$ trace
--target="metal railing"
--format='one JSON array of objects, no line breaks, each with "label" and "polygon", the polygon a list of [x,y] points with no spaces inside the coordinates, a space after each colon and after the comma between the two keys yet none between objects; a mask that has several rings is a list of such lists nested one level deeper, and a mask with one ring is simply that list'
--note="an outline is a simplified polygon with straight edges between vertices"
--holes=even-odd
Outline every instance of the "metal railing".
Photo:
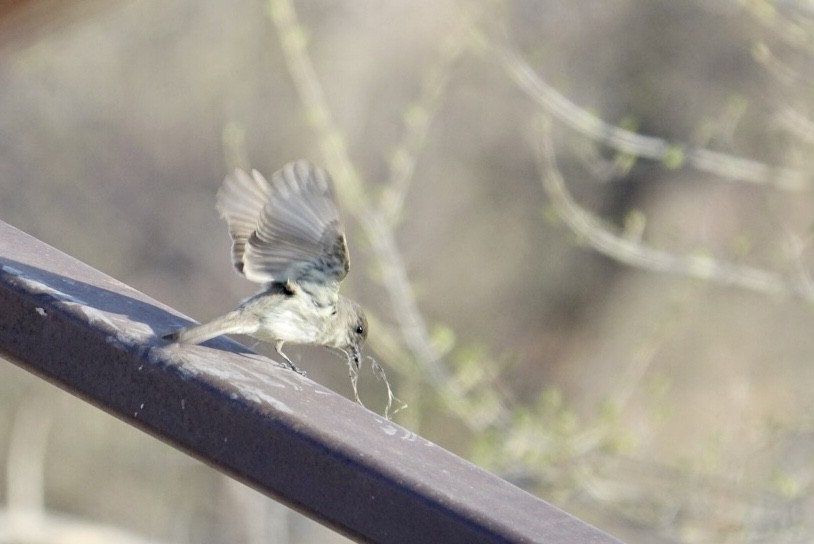
[{"label": "metal railing", "polygon": [[0,221],[0,355],[131,424],[354,539],[362,541],[415,543],[538,542],[607,543],[619,541],[403,428],[223,337],[201,346],[168,346],[155,335],[178,325],[184,318],[168,307]]}]

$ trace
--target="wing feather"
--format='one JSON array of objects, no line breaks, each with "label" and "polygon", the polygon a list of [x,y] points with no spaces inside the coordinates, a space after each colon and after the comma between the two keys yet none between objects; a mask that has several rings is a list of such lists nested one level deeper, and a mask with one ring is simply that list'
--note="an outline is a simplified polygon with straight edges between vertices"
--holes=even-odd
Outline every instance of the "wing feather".
[{"label": "wing feather", "polygon": [[218,194],[217,207],[229,226],[230,235],[233,241],[232,255],[234,267],[250,280],[261,283],[290,281],[338,284],[346,275],[349,268],[349,258],[343,230],[333,195],[331,181],[327,172],[304,161],[297,161],[286,165],[273,174],[270,181],[254,169],[250,175],[239,169],[226,178]]}]

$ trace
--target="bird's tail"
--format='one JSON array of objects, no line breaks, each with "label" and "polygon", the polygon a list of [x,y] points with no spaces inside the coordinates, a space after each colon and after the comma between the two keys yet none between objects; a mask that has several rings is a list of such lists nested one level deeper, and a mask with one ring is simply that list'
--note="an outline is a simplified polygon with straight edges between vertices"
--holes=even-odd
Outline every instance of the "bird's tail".
[{"label": "bird's tail", "polygon": [[210,322],[203,324],[179,329],[175,331],[162,335],[162,338],[168,340],[179,343],[198,344],[224,334],[243,334],[252,332],[245,321],[235,310]]}]

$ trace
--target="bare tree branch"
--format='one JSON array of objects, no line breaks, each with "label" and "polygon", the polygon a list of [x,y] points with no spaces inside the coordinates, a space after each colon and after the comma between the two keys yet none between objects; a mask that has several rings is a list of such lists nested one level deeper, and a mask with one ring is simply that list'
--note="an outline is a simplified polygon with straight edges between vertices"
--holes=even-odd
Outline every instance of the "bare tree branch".
[{"label": "bare tree branch", "polygon": [[389,162],[389,176],[387,186],[381,202],[381,212],[392,224],[401,214],[405,198],[411,185],[418,156],[424,148],[431,123],[443,101],[452,75],[452,66],[466,49],[466,34],[473,23],[467,15],[459,20],[456,28],[451,31],[439,48],[439,55],[435,62],[429,69],[422,83],[421,93],[417,101],[406,110],[404,116],[405,131],[400,142],[392,153]]},{"label": "bare tree branch", "polygon": [[496,45],[490,48],[502,66],[517,85],[546,112],[585,136],[621,152],[647,159],[660,161],[670,168],[676,168],[688,164],[701,171],[713,174],[729,181],[740,181],[764,185],[780,189],[797,191],[810,189],[810,177],[798,170],[770,166],[757,161],[684,144],[671,143],[661,138],[643,135],[609,124],[576,105],[540,78],[528,64],[515,53]]},{"label": "bare tree branch", "polygon": [[547,117],[541,116],[539,136],[540,144],[537,156],[544,189],[551,200],[557,213],[570,229],[597,251],[623,263],[650,271],[676,274],[734,286],[769,295],[793,295],[810,302],[814,300],[814,291],[805,279],[791,280],[776,273],[753,267],[737,265],[704,255],[677,255],[647,246],[638,239],[628,239],[616,233],[598,218],[578,205],[568,191],[558,166]]},{"label": "bare tree branch", "polygon": [[382,274],[382,281],[393,307],[393,317],[397,319],[404,343],[427,374],[427,378],[438,384],[448,384],[450,374],[441,355],[431,341],[426,324],[421,314],[390,224],[370,201],[361,176],[351,160],[342,134],[335,124],[322,88],[307,52],[305,35],[290,0],[270,0],[268,5],[271,19],[276,26],[287,65],[302,103],[305,114],[317,137],[328,169],[334,177],[345,209],[357,219],[372,247]]}]

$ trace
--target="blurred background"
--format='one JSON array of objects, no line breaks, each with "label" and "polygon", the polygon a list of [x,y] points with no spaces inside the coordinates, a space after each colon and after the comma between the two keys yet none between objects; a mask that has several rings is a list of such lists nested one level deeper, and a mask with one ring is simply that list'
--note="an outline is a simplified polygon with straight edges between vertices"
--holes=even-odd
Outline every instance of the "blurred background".
[{"label": "blurred background", "polygon": [[[210,0],[75,2],[0,0],[0,219],[201,321],[217,316],[257,289],[231,271],[227,230],[213,206],[223,175],[239,165],[270,174],[289,160],[308,158],[333,173],[348,229],[352,267],[344,292],[362,303],[372,318],[368,352],[381,362],[405,408],[395,421],[619,537],[632,542],[809,542],[814,529],[811,480],[814,475],[814,287],[812,283],[814,6],[806,0],[603,0],[385,1],[221,2]],[[0,499],[7,508],[44,501],[48,529],[36,542],[310,543],[346,540],[4,361],[0,366]],[[308,376],[346,396],[352,395],[345,362],[320,348],[288,348]],[[372,410],[383,411],[384,389],[367,368],[359,392]],[[0,527],[3,542],[22,541]]]}]

